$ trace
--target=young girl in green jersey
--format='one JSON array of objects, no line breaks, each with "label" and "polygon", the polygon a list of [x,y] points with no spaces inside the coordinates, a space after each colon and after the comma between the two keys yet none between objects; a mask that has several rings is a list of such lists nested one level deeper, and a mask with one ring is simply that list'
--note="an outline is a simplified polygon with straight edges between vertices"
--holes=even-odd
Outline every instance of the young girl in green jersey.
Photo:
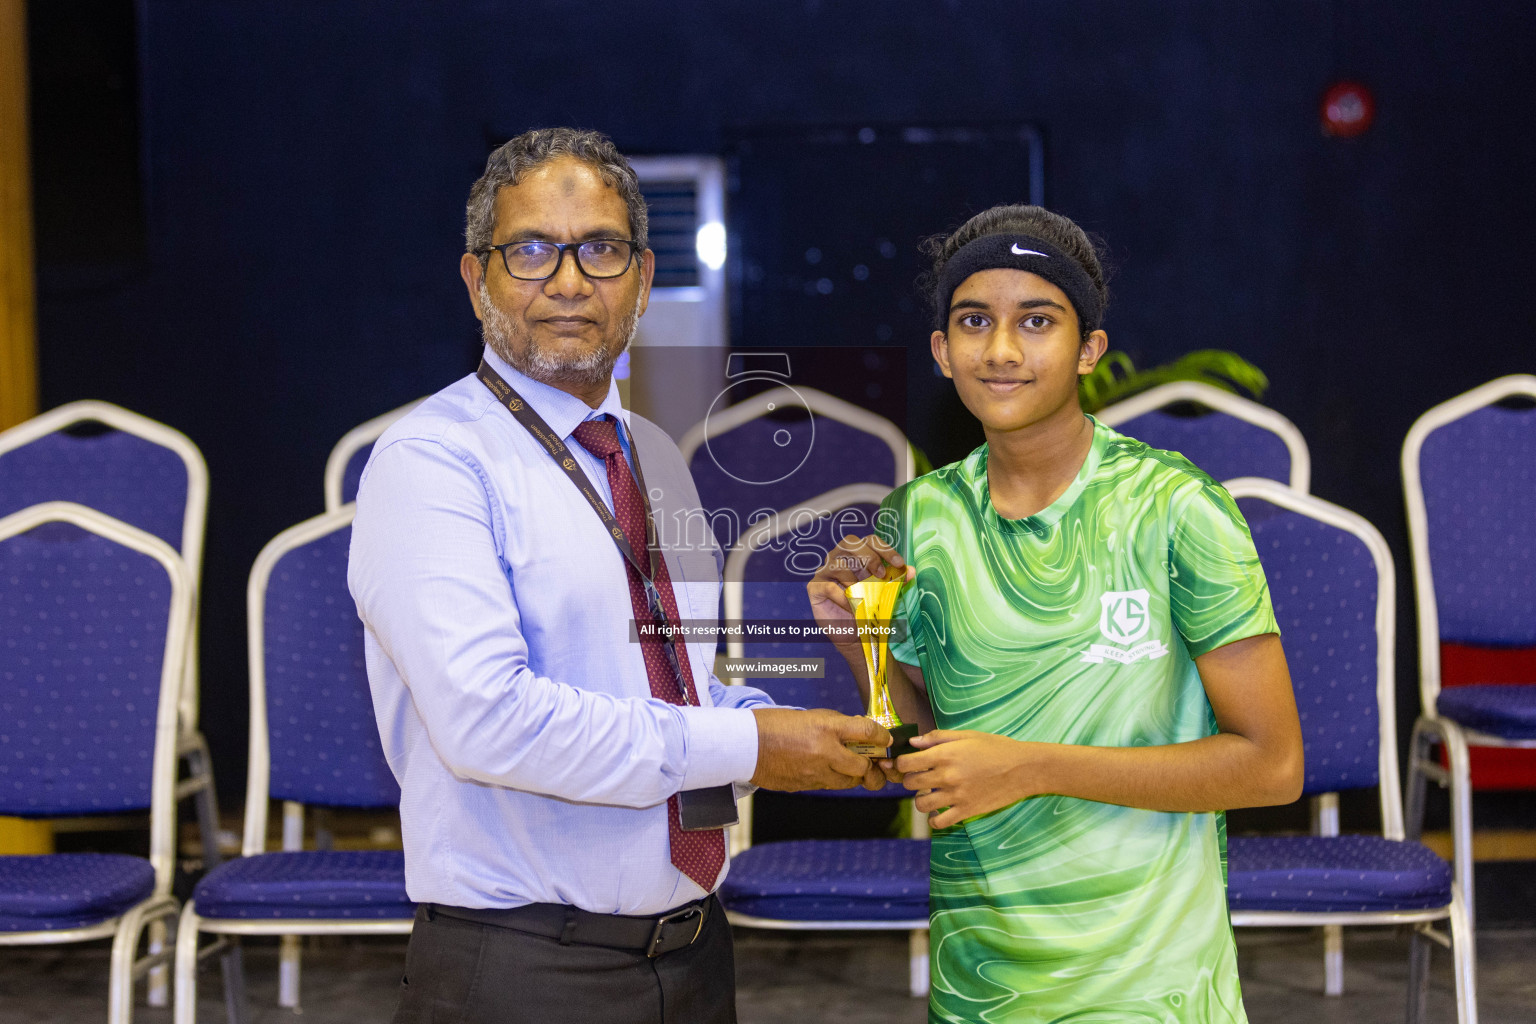
[{"label": "young girl in green jersey", "polygon": [[[892,692],[902,718],[923,724],[916,751],[884,764],[932,823],[931,1021],[1112,1021],[1225,1022],[1244,1021],[1225,895],[1225,808],[1288,803],[1301,794],[1303,740],[1263,572],[1244,521],[1227,492],[1187,460],[1121,435],[1082,413],[1077,384],[1105,352],[1103,273],[1094,246],[1076,223],[1036,206],[1005,206],[982,212],[934,247],[935,361],[984,428],[986,443],[969,456],[894,491],[885,503],[876,536],[844,538],[808,587],[814,612],[824,622],[848,621],[845,586],[867,576],[905,572],[911,581],[897,610],[908,636],[893,646]],[[865,687],[862,655],[852,645],[842,651]]]}]

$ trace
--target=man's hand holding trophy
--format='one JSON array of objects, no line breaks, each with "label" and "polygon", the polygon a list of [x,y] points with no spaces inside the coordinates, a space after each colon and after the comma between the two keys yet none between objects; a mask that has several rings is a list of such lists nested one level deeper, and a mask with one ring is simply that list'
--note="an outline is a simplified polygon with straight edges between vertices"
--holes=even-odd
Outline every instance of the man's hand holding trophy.
[{"label": "man's hand holding trophy", "polygon": [[847,659],[866,697],[866,715],[891,733],[892,745],[848,744],[854,752],[885,762],[914,750],[909,741],[923,729],[910,709],[905,722],[897,704],[902,703],[895,692],[912,685],[888,653],[890,643],[895,636],[894,612],[902,591],[916,574],[893,548],[874,535],[862,537],[848,536],[829,552],[826,561],[807,587],[815,618],[836,648]]}]

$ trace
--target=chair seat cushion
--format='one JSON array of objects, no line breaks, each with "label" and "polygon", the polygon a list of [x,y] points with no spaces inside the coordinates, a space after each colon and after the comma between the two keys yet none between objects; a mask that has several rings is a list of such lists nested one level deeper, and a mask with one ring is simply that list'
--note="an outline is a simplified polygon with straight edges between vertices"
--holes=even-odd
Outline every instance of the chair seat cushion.
[{"label": "chair seat cushion", "polygon": [[268,853],[229,861],[215,868],[198,883],[193,894],[197,915],[206,918],[307,919],[390,919],[411,917],[416,909],[405,890],[404,857],[402,851],[310,851]]},{"label": "chair seat cushion", "polygon": [[801,921],[908,921],[928,918],[929,842],[919,840],[897,839],[861,839],[857,840],[796,840],[753,846],[734,858],[719,895],[728,910],[757,917]]},{"label": "chair seat cushion", "polygon": [[1230,837],[1228,901],[1233,911],[1248,910],[1303,912],[1359,912],[1424,909],[1447,906],[1451,898],[1452,866],[1422,844],[1388,840],[1380,836],[1350,836]]},{"label": "chair seat cushion", "polygon": [[1461,725],[1506,739],[1536,739],[1536,684],[1473,684],[1442,689],[1436,701],[1438,715],[1449,718]]},{"label": "chair seat cushion", "polygon": [[0,932],[59,930],[87,926],[118,916],[154,893],[155,873],[147,859],[121,854],[76,853],[28,856],[0,856]]}]

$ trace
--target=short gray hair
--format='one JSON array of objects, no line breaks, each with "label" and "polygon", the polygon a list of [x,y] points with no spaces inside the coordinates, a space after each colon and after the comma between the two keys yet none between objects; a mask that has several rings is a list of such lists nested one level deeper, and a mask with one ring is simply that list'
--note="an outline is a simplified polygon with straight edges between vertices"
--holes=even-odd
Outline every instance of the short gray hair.
[{"label": "short gray hair", "polygon": [[516,184],[530,170],[557,157],[572,156],[591,166],[607,185],[615,189],[627,206],[630,236],[641,251],[648,246],[648,211],[633,168],[608,137],[597,131],[557,127],[530,130],[506,142],[489,155],[483,175],[472,186],[466,208],[466,251],[478,255],[492,245],[495,220],[495,197],[502,187]]}]

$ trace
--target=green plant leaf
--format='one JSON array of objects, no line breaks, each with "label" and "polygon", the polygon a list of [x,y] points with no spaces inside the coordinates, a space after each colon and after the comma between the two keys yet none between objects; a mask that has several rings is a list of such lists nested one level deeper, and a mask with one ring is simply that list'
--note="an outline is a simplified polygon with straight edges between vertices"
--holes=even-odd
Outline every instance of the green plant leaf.
[{"label": "green plant leaf", "polygon": [[1092,372],[1080,379],[1080,395],[1084,411],[1093,413],[1111,404],[1159,385],[1175,381],[1192,380],[1211,385],[1235,394],[1246,392],[1257,401],[1269,387],[1268,377],[1256,366],[1236,353],[1224,350],[1198,350],[1186,354],[1173,362],[1144,370],[1137,370],[1129,356],[1121,351],[1108,351]]}]

